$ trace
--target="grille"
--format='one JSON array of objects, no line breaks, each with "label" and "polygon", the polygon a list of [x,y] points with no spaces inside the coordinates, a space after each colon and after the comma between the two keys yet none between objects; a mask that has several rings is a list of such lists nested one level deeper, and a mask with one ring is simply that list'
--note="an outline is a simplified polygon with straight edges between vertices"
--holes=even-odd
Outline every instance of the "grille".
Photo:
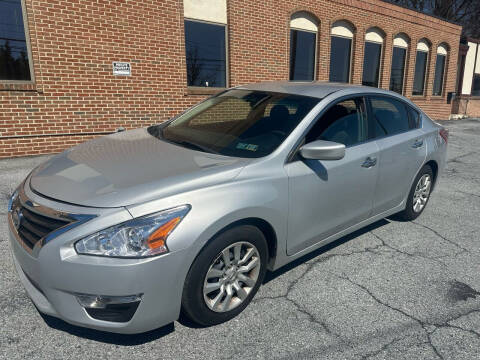
[{"label": "grille", "polygon": [[65,220],[61,220],[46,216],[33,212],[25,207],[20,205],[16,210],[19,221],[17,229],[18,234],[25,244],[32,250],[36,243],[52,232],[70,223],[72,221]]}]

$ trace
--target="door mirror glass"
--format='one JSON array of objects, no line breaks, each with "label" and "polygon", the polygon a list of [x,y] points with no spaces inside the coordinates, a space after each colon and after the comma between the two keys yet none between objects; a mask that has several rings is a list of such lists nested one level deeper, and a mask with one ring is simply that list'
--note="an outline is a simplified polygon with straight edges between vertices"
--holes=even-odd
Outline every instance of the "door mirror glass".
[{"label": "door mirror glass", "polygon": [[325,160],[337,160],[342,159],[345,155],[345,145],[340,143],[322,140],[318,140],[304,145],[300,148],[300,153],[302,157],[306,159]]}]

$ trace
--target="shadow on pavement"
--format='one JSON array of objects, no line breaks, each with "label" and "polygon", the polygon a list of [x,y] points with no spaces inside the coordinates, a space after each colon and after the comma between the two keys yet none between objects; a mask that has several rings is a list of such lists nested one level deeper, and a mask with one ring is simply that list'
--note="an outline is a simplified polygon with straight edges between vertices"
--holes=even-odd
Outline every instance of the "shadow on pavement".
[{"label": "shadow on pavement", "polygon": [[273,280],[294,268],[341,245],[357,237],[376,229],[388,224],[390,222],[386,219],[382,219],[378,221],[358,230],[339,239],[312,252],[305,255],[273,272],[267,272],[263,284],[267,283]]},{"label": "shadow on pavement", "polygon": [[140,334],[122,334],[112,333],[75,326],[68,323],[60,319],[45,314],[39,313],[49,327],[83,338],[100,342],[125,346],[132,346],[144,344],[161,338],[173,332],[174,330],[174,322],[160,328]]}]

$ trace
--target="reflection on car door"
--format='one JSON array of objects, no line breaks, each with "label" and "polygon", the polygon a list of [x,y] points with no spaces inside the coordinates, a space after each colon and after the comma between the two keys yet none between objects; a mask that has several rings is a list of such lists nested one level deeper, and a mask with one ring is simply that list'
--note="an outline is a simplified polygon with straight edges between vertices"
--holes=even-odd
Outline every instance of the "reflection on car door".
[{"label": "reflection on car door", "polygon": [[338,160],[323,161],[315,160],[308,160],[298,157],[286,164],[286,169],[289,179],[289,207],[287,253],[291,255],[369,217],[372,210],[375,185],[377,180],[378,168],[375,161],[378,157],[378,147],[375,141],[369,141],[369,129],[365,109],[365,103],[363,98],[355,98],[342,101],[331,107],[315,124],[304,139],[306,143],[319,139],[334,141],[343,143],[347,146],[344,159]]},{"label": "reflection on car door", "polygon": [[[419,122],[413,118],[416,111],[402,101],[386,96],[371,96],[370,101],[370,114],[375,125],[376,142],[380,151],[379,160],[379,177],[374,202],[374,215],[387,211],[401,204],[410,189],[413,179],[425,160],[426,154],[426,146],[422,130],[418,128]],[[416,115],[418,120],[418,113]]]}]

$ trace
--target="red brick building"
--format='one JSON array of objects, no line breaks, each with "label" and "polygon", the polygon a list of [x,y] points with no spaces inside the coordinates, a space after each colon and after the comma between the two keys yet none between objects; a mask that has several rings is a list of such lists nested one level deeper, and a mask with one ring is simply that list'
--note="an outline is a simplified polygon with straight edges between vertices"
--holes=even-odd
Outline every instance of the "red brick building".
[{"label": "red brick building", "polygon": [[[77,0],[0,0],[0,158],[57,152],[90,138],[114,131],[119,127],[132,128],[163,121],[222,88],[258,81],[288,79],[336,80],[395,89],[415,101],[434,119],[448,119],[452,105],[447,103],[447,95],[455,89],[458,54],[461,26],[377,0],[155,0],[81,1]],[[130,63],[130,71],[122,64],[125,75],[113,75],[112,62]]]}]

